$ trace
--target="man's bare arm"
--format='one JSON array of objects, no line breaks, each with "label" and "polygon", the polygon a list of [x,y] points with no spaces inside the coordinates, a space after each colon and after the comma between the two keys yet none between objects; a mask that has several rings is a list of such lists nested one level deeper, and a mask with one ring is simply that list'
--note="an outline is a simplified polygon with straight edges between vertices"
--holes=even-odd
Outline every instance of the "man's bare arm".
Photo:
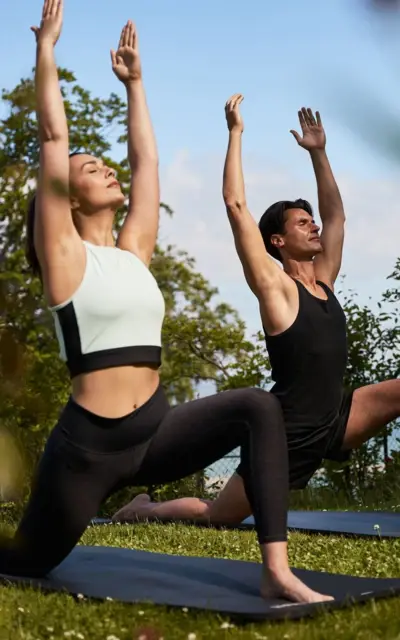
[{"label": "man's bare arm", "polygon": [[241,262],[248,285],[258,299],[263,326],[269,334],[276,334],[281,332],[291,325],[298,312],[298,305],[297,292],[295,284],[267,253],[261,233],[256,222],[247,208],[242,166],[241,147],[243,124],[239,110],[239,106],[243,99],[240,94],[231,98],[226,105],[226,115],[229,132],[229,140],[223,176],[223,195],[234,238],[236,249]]},{"label": "man's bare arm", "polygon": [[223,196],[229,220],[233,233],[237,252],[241,262],[248,285],[258,298],[264,294],[265,290],[281,282],[282,278],[282,271],[267,253],[257,224],[247,207],[242,165],[242,144],[243,122],[239,110],[243,97],[239,94],[235,94],[227,103],[225,109],[229,133],[229,139],[223,175]]},{"label": "man's bare arm", "polygon": [[324,252],[316,256],[314,263],[317,278],[325,282],[333,288],[341,267],[344,238],[345,215],[341,195],[335,179],[325,150],[316,150],[310,153],[317,183],[318,193],[319,210],[322,223],[321,241]]},{"label": "man's bare arm", "polygon": [[293,130],[292,133],[300,146],[309,151],[317,182],[319,209],[322,224],[321,241],[323,248],[323,253],[317,255],[314,262],[317,279],[321,280],[333,289],[335,281],[341,268],[344,235],[345,215],[341,196],[326,153],[326,138],[319,111],[314,118],[312,110],[303,108],[299,113],[299,119],[303,137]]}]

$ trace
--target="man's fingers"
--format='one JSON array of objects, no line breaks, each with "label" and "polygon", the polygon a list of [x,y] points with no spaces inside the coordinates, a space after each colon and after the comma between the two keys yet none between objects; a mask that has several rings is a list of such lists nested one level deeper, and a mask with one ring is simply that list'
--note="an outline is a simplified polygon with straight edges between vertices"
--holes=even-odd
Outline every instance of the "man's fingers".
[{"label": "man's fingers", "polygon": [[239,98],[236,98],[232,103],[232,109],[233,111],[237,110],[238,107],[240,103],[239,102]]},{"label": "man's fingers", "polygon": [[48,17],[53,16],[55,15],[56,11],[57,4],[57,0],[50,0],[48,10]]},{"label": "man's fingers", "polygon": [[309,107],[307,110],[307,116],[309,125],[314,126],[316,125],[316,121],[313,113],[311,109]]},{"label": "man's fingers", "polygon": [[298,132],[294,130],[290,130],[290,132],[293,136],[298,144],[299,143],[302,139]]},{"label": "man's fingers", "polygon": [[113,50],[110,51],[112,67],[116,67],[117,65],[117,59],[116,52]]},{"label": "man's fingers", "polygon": [[49,5],[50,4],[49,0],[45,0],[43,7],[42,16],[42,18],[44,18],[48,15]]},{"label": "man's fingers", "polygon": [[228,100],[226,104],[227,105],[234,102],[241,94],[235,93],[237,94],[233,94]]},{"label": "man's fingers", "polygon": [[63,0],[59,0],[56,2],[55,11],[55,15],[59,16],[63,14]]},{"label": "man's fingers", "polygon": [[58,0],[57,11],[57,15],[60,16],[60,15],[62,16],[64,12],[64,0]]},{"label": "man's fingers", "polygon": [[39,32],[39,28],[37,27],[31,26],[33,27],[30,27],[31,30],[34,34],[36,41],[38,41]]},{"label": "man's fingers", "polygon": [[245,97],[242,94],[238,93],[233,95],[232,95],[230,99],[226,102],[225,107],[225,111],[226,115],[238,109],[239,106]]},{"label": "man's fingers", "polygon": [[304,132],[307,127],[307,123],[306,121],[302,110],[299,110],[298,113],[298,117],[301,128],[303,132],[304,134]]},{"label": "man's fingers", "polygon": [[303,118],[306,125],[307,126],[311,126],[312,124],[312,117],[311,117],[309,112],[310,110],[304,107],[303,106],[301,110]]},{"label": "man's fingers", "polygon": [[320,114],[320,112],[318,111],[316,111],[316,117],[317,125],[320,127],[324,126],[322,124],[322,120]]},{"label": "man's fingers", "polygon": [[239,106],[242,102],[244,100],[244,96],[241,94],[240,93],[235,101],[235,107],[239,107]]}]

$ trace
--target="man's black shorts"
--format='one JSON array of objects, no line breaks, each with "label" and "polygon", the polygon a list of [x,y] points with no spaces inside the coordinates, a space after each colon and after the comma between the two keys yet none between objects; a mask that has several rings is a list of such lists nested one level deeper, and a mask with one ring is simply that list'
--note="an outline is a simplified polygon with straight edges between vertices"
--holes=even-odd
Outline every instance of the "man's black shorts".
[{"label": "man's black shorts", "polygon": [[[288,430],[289,473],[290,489],[302,489],[306,487],[309,481],[320,466],[324,459],[336,461],[340,462],[344,462],[350,458],[351,450],[343,450],[342,447],[352,402],[353,395],[353,391],[346,391],[343,395],[342,402],[335,421],[329,425],[324,429],[319,429],[318,438],[312,437],[311,442],[295,441],[291,434],[291,429]],[[236,470],[237,474],[243,477],[246,471],[241,463]]]}]

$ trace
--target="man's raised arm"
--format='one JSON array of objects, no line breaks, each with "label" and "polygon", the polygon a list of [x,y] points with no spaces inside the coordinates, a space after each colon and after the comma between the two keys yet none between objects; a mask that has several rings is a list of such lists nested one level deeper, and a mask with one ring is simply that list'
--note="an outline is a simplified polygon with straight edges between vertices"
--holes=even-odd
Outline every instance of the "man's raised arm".
[{"label": "man's raised arm", "polygon": [[316,256],[314,263],[317,278],[333,288],[341,266],[344,235],[345,215],[341,196],[326,153],[326,137],[319,112],[314,115],[311,109],[302,108],[298,113],[303,136],[292,130],[291,132],[300,146],[309,151],[317,182],[319,209],[322,224],[321,241],[323,252]]},{"label": "man's raised arm", "polygon": [[236,249],[242,264],[247,283],[255,295],[260,299],[266,292],[282,281],[282,271],[267,253],[264,244],[258,225],[247,208],[242,166],[242,135],[244,127],[239,108],[244,96],[240,94],[234,94],[226,104],[225,109],[226,117],[229,133],[229,139],[223,177],[223,197],[234,237]]}]

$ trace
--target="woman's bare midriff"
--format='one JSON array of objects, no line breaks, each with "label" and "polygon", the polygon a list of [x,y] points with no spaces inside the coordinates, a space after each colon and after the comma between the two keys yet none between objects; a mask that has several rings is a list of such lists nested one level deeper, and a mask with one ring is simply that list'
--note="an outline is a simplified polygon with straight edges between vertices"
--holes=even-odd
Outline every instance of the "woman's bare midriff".
[{"label": "woman's bare midriff", "polygon": [[122,366],[80,375],[72,380],[72,396],[76,403],[97,415],[110,418],[116,418],[124,416],[143,405],[155,392],[159,384],[159,368],[146,366]]}]

